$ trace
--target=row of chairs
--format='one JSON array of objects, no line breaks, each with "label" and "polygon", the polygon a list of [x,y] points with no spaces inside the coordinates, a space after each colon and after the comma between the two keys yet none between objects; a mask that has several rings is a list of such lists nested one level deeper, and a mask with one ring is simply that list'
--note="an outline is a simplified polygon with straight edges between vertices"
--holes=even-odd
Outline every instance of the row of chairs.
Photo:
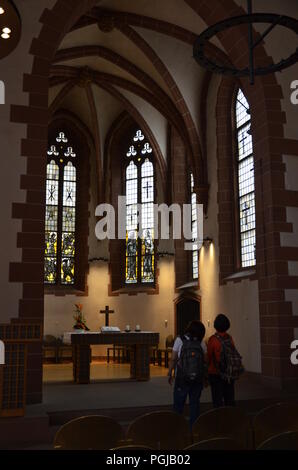
[{"label": "row of chairs", "polygon": [[220,408],[206,412],[197,419],[190,434],[188,421],[182,416],[170,411],[162,411],[145,414],[131,423],[125,434],[121,425],[113,419],[102,416],[87,416],[73,420],[61,427],[55,436],[54,449],[80,450],[102,450],[124,448],[137,448],[144,447],[156,450],[209,449],[228,450],[253,449],[298,449],[298,403],[280,403],[261,410],[251,421],[242,409],[233,407]]},{"label": "row of chairs", "polygon": [[[43,340],[43,355],[44,361],[52,360],[56,363],[62,362],[65,358],[72,361],[72,346],[63,343],[62,339],[56,337],[52,335],[46,335]],[[155,347],[151,349],[151,362],[156,365],[162,366],[162,363],[167,369],[174,341],[174,336],[170,335],[166,339],[165,344],[165,348],[161,348]],[[126,363],[130,362],[130,349],[125,346],[115,344],[107,349],[107,363],[110,363],[111,357],[112,357],[113,362],[122,363]]]},{"label": "row of chairs", "polygon": [[43,360],[46,361],[52,360],[56,363],[62,362],[65,359],[72,360],[72,346],[63,343],[63,340],[52,335],[45,335],[43,339]]},{"label": "row of chairs", "polygon": [[[189,446],[184,449],[186,451],[225,451],[246,450],[236,441],[229,438],[215,438],[196,443]],[[282,433],[267,440],[255,450],[290,450],[288,451],[298,450],[298,431],[294,432],[288,432]],[[126,445],[110,449],[115,451],[128,450],[149,450],[154,451],[155,449],[146,446],[134,445]]]}]

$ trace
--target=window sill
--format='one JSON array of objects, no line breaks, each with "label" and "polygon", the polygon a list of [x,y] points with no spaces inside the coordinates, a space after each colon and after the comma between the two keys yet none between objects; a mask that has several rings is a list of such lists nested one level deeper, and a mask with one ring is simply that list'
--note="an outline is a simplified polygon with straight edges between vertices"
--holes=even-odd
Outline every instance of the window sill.
[{"label": "window sill", "polygon": [[236,281],[243,280],[241,279],[251,278],[255,276],[256,274],[256,269],[246,269],[248,270],[244,270],[231,274],[233,275],[228,276],[223,279],[223,282]]},{"label": "window sill", "polygon": [[49,286],[45,286],[44,289],[44,294],[47,295],[64,296],[69,295],[78,296],[82,296],[87,295],[86,291],[83,291],[78,289],[74,287],[67,287],[57,286],[53,287]]},{"label": "window sill", "polygon": [[198,280],[194,281],[193,281],[182,285],[177,287],[177,290],[181,290],[191,288],[195,289],[199,289],[199,285]]},{"label": "window sill", "polygon": [[114,294],[125,294],[129,295],[146,294],[157,294],[158,292],[158,287],[153,285],[148,285],[147,287],[145,286],[126,286],[111,292]]}]

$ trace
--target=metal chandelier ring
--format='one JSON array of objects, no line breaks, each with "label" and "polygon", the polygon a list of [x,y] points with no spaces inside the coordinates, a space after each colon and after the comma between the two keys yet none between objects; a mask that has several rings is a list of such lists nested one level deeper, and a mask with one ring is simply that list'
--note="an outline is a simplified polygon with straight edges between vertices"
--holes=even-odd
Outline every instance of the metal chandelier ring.
[{"label": "metal chandelier ring", "polygon": [[[298,20],[287,16],[267,13],[255,13],[255,14],[239,16],[230,18],[211,26],[198,36],[194,45],[194,57],[199,64],[205,68],[213,72],[225,75],[229,75],[237,77],[244,77],[250,75],[250,68],[240,69],[224,65],[220,65],[214,62],[205,56],[204,50],[206,43],[220,32],[232,27],[244,24],[259,23],[269,23],[271,26],[266,34],[266,35],[277,25],[282,26],[298,34]],[[282,59],[279,63],[263,67],[259,67],[254,70],[254,75],[264,75],[282,70],[294,64],[298,61],[298,47],[296,51],[286,59]],[[252,45],[253,49],[261,41],[257,41],[255,45]]]}]

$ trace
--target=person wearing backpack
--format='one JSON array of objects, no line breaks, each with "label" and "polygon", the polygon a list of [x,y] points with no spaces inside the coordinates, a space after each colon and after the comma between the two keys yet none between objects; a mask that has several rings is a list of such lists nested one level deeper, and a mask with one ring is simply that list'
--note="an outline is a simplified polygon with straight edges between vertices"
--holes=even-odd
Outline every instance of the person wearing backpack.
[{"label": "person wearing backpack", "polygon": [[205,334],[205,326],[199,321],[195,320],[190,323],[182,337],[177,337],[173,347],[171,360],[169,365],[168,380],[171,386],[173,382],[173,372],[175,369],[174,401],[173,410],[179,414],[183,414],[184,406],[189,395],[190,417],[190,426],[192,426],[198,417],[200,412],[200,397],[206,379],[207,365],[206,358],[207,350],[206,345],[203,341]]},{"label": "person wearing backpack", "polygon": [[219,313],[214,322],[214,326],[216,333],[210,337],[207,348],[208,354],[208,361],[209,365],[208,370],[209,381],[211,388],[213,406],[216,408],[223,406],[235,406],[235,382],[244,371],[241,357],[235,346],[233,339],[227,332],[230,327],[230,320],[224,315]]}]

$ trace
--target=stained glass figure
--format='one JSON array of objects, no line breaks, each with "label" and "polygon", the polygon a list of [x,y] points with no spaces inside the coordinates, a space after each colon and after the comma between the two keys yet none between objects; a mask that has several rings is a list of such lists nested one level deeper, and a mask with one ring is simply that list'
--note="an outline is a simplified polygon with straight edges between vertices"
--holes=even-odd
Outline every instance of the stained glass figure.
[{"label": "stained glass figure", "polygon": [[251,115],[248,103],[241,89],[239,89],[236,100],[236,128],[238,147],[237,159],[238,167],[238,186],[239,208],[240,230],[241,267],[250,267],[256,264],[255,248],[256,244],[256,234],[255,197],[254,159],[253,154],[253,144],[251,132]]},{"label": "stained glass figure", "polygon": [[[142,131],[138,129],[133,139],[134,144],[130,146],[129,150],[126,155],[130,160],[126,168],[126,284],[149,283],[154,283],[155,277],[155,257],[154,234],[154,169],[153,164],[149,157],[153,152],[149,143],[145,141],[145,137]],[[138,224],[138,204],[141,204],[141,222],[140,227]],[[142,235],[138,239],[138,232]]]},{"label": "stained glass figure", "polygon": [[57,275],[57,259],[55,258],[47,258],[46,256],[45,261],[45,282],[49,284],[54,284],[56,283]]},{"label": "stained glass figure", "polygon": [[49,159],[47,167],[46,200],[45,233],[45,283],[59,285],[73,285],[75,282],[75,251],[76,205],[77,179],[76,168],[73,164],[76,154],[73,148],[69,145],[69,141],[64,132],[60,132],[55,140],[59,145],[50,145],[50,149],[47,153]]},{"label": "stained glass figure", "polygon": [[154,249],[153,230],[147,229],[143,231],[142,244],[142,260],[141,264],[142,268],[142,283],[150,283],[154,282]]}]

